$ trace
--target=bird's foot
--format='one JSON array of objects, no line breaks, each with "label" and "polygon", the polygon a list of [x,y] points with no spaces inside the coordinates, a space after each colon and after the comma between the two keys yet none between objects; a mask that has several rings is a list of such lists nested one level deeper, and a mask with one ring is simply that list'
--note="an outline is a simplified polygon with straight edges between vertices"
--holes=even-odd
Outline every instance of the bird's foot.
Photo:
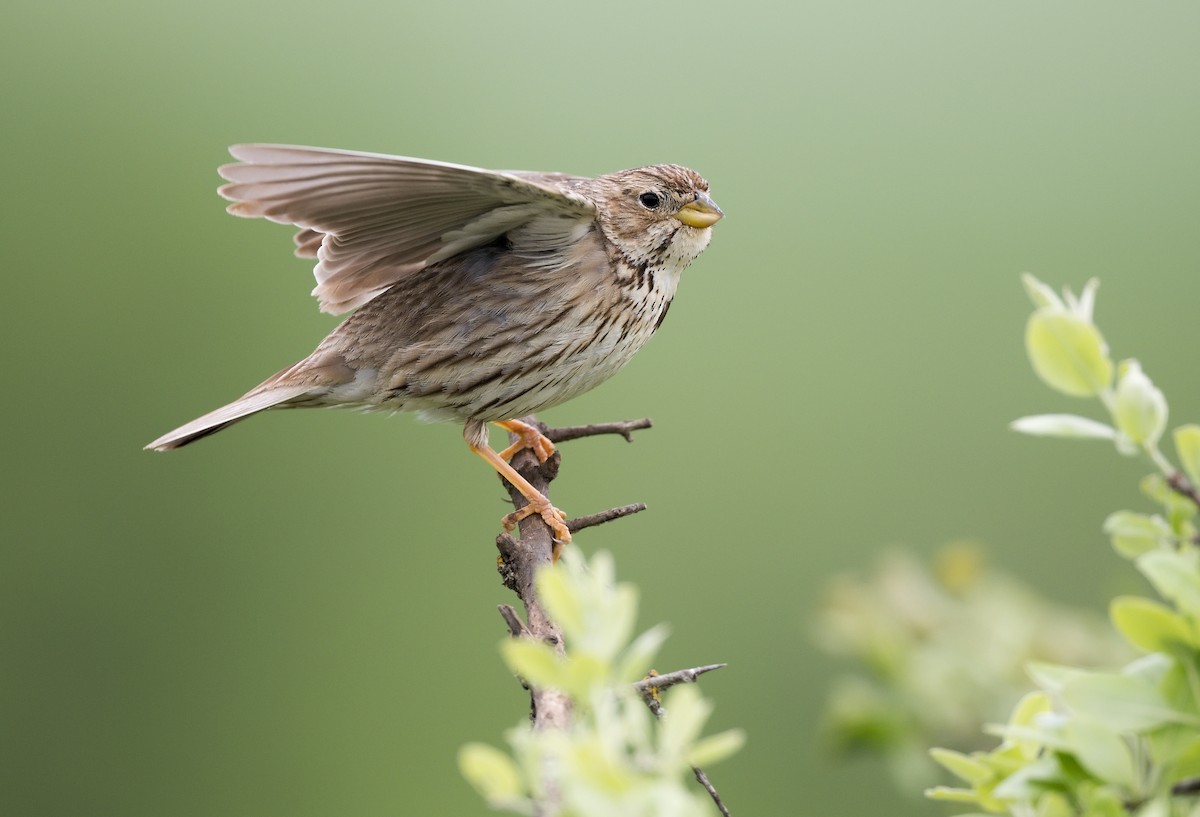
[{"label": "bird's foot", "polygon": [[500,452],[499,456],[506,462],[511,461],[512,457],[521,451],[527,449],[532,451],[540,463],[544,463],[554,453],[555,449],[553,442],[535,427],[515,419],[495,423],[499,426],[514,434],[518,435],[519,439],[507,448]]},{"label": "bird's foot", "polygon": [[565,514],[560,510],[553,506],[547,498],[539,495],[517,510],[502,517],[502,525],[507,532],[513,531],[518,522],[536,513],[540,515],[552,532],[555,541],[553,545],[552,560],[556,562],[563,546],[572,542],[570,530],[567,526]]}]

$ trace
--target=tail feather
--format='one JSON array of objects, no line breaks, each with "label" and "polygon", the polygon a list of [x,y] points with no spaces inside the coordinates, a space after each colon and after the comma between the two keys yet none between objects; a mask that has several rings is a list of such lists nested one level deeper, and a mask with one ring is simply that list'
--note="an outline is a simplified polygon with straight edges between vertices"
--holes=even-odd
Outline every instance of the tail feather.
[{"label": "tail feather", "polygon": [[211,434],[251,415],[282,404],[311,391],[311,385],[296,385],[258,391],[254,391],[232,402],[198,418],[160,437],[146,446],[147,450],[165,451],[178,448]]}]

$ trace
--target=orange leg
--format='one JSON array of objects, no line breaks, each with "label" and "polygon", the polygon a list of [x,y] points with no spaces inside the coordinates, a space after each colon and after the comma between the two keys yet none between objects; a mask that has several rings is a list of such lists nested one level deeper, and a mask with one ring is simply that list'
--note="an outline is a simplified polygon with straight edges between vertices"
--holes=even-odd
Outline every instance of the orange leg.
[{"label": "orange leg", "polygon": [[468,439],[470,449],[485,460],[526,498],[528,504],[502,518],[502,523],[506,531],[512,531],[520,520],[537,512],[550,528],[555,539],[551,560],[556,561],[563,545],[571,542],[571,534],[566,525],[565,515],[551,504],[549,500],[524,478],[485,442],[478,444]]},{"label": "orange leg", "polygon": [[518,420],[499,421],[494,424],[520,437],[514,444],[499,453],[500,458],[507,462],[511,460],[514,455],[527,448],[535,454],[539,462],[543,463],[554,453],[555,449],[553,442],[536,428]]}]

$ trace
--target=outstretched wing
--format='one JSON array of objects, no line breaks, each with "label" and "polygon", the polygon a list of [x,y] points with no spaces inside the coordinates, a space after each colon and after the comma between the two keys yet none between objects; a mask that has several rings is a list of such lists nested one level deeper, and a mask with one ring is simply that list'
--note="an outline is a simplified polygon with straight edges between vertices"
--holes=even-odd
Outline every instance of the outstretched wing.
[{"label": "outstretched wing", "polygon": [[234,202],[227,210],[238,216],[261,217],[302,228],[295,238],[297,256],[317,258],[315,294],[323,311],[338,314],[362,305],[401,279],[437,262],[492,241],[517,228],[537,222],[534,234],[540,249],[567,245],[578,233],[578,225],[596,217],[593,203],[575,190],[582,179],[559,174],[491,171],[453,164],[379,154],[293,146],[236,144],[229,151],[240,162],[222,166],[219,172],[229,182],[218,193]]}]

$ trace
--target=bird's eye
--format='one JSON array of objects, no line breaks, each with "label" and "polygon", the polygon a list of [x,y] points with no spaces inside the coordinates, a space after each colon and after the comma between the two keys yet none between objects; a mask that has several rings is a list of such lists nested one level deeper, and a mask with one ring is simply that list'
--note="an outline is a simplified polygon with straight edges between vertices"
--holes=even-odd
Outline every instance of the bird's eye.
[{"label": "bird's eye", "polygon": [[661,199],[659,195],[653,192],[646,192],[639,195],[638,199],[642,206],[651,210],[657,209],[661,203]]}]

